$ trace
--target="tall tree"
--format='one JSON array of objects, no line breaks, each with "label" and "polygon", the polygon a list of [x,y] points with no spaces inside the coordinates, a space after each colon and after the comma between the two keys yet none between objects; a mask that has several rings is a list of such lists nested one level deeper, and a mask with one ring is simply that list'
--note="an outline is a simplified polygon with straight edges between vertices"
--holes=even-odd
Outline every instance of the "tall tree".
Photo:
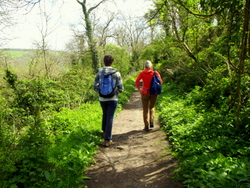
[{"label": "tall tree", "polygon": [[97,49],[96,42],[94,38],[93,25],[90,16],[91,12],[97,8],[103,3],[107,0],[103,0],[98,3],[95,5],[89,8],[87,8],[87,0],[81,0],[83,1],[77,0],[76,1],[81,5],[85,23],[86,33],[88,40],[87,40],[89,48],[92,54],[93,69],[97,72],[100,66],[99,61],[98,51]]},{"label": "tall tree", "polygon": [[[246,74],[245,69],[245,61],[247,58],[247,53],[249,59],[250,51],[250,35],[249,31],[250,23],[250,0],[246,0],[244,10],[244,17],[242,29],[242,34],[240,50],[239,61],[238,71],[237,84],[236,94],[237,110],[237,114],[236,112],[237,118],[237,127],[239,131],[241,129],[240,125],[241,117],[241,109],[243,106],[245,96],[243,92],[242,91],[242,79],[245,74]],[[248,50],[248,54],[247,52]]]},{"label": "tall tree", "polygon": [[[150,14],[151,18],[150,21],[157,19],[162,28],[165,28],[163,21],[165,17],[170,16],[172,20],[172,28],[174,32],[167,37],[172,37],[172,41],[182,45],[178,45],[188,56],[192,58],[193,62],[191,63],[183,58],[180,59],[191,67],[196,64],[201,70],[195,70],[196,75],[202,75],[204,86],[208,88],[212,85],[216,88],[220,85],[222,79],[227,79],[231,81],[226,88],[225,86],[217,89],[225,90],[225,98],[229,98],[232,100],[228,103],[228,109],[236,113],[236,122],[238,130],[242,130],[243,123],[242,118],[247,116],[247,110],[249,94],[249,86],[246,85],[249,83],[249,54],[250,37],[249,33],[250,23],[250,0],[236,0],[228,1],[206,0],[157,0],[154,14]],[[216,74],[216,70],[220,70],[222,69],[228,74]],[[210,96],[213,96],[212,103],[215,99],[217,94],[213,95],[210,89]]]}]

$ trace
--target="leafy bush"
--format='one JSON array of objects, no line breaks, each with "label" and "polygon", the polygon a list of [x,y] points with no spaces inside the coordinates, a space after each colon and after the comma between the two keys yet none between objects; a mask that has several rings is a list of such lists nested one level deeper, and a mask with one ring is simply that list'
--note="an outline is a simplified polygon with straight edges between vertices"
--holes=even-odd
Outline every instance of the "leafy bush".
[{"label": "leafy bush", "polygon": [[79,66],[75,66],[73,69],[66,73],[61,75],[61,76],[56,79],[60,86],[60,89],[64,94],[65,95],[63,99],[64,101],[64,107],[67,107],[72,108],[77,107],[86,102],[90,102],[95,100],[97,96],[93,89],[94,76],[92,72],[87,69],[83,69]]},{"label": "leafy bush", "polygon": [[132,94],[135,90],[135,76],[137,75],[134,75],[124,81],[124,91],[120,94],[119,95],[119,104],[122,106],[127,103],[131,95],[131,92]]},{"label": "leafy bush", "polygon": [[203,109],[211,110],[212,108],[219,109],[223,110],[223,108],[227,110],[230,103],[231,98],[230,96],[232,92],[231,79],[228,75],[226,76],[222,74],[228,74],[228,72],[225,66],[221,66],[223,67],[219,67],[207,76],[206,85],[202,87],[196,86],[192,91],[191,95],[191,99],[194,104],[198,106],[202,106]]},{"label": "leafy bush", "polygon": [[115,68],[117,68],[120,72],[123,77],[124,74],[124,76],[130,73],[131,67],[132,65],[128,62],[130,62],[130,57],[128,53],[125,48],[119,47],[111,44],[107,44],[109,45],[106,45],[104,50],[106,54],[112,54],[114,57],[115,58],[114,63],[112,66]]}]

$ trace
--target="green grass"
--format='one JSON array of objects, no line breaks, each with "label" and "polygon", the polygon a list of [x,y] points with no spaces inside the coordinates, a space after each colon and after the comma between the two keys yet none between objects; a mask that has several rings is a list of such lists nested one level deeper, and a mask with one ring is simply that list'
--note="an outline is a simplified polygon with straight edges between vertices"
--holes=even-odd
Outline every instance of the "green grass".
[{"label": "green grass", "polygon": [[3,54],[7,55],[9,57],[15,58],[25,56],[23,55],[27,54],[31,52],[28,50],[3,50],[3,52],[2,50]]}]

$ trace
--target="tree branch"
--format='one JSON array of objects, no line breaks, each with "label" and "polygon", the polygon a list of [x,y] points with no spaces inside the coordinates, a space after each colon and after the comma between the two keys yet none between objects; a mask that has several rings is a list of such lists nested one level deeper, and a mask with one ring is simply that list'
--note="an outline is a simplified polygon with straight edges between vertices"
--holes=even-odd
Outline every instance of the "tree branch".
[{"label": "tree branch", "polygon": [[188,8],[187,8],[181,0],[178,0],[174,1],[175,3],[181,6],[189,13],[195,16],[207,18],[207,17],[211,17],[219,13],[225,9],[223,8],[219,8],[214,12],[211,14],[205,15],[207,14],[198,14],[193,12]]},{"label": "tree branch", "polygon": [[155,15],[151,16],[147,22],[151,22],[159,13],[161,11],[165,4],[162,4],[160,8],[157,8],[157,11],[153,14]]},{"label": "tree branch", "polygon": [[[181,41],[176,25],[176,21],[174,15],[170,15],[172,19],[173,24],[173,28],[175,32],[177,39],[183,48],[187,53],[189,57],[191,57],[196,63],[197,61],[197,59],[188,47],[186,43]],[[174,14],[174,10],[172,10],[173,12]]]},{"label": "tree branch", "polygon": [[[96,5],[92,7],[88,10],[88,14],[89,13],[95,9],[99,6],[101,6],[99,5],[103,3],[107,0],[103,0],[101,1]],[[85,1],[86,1],[87,0],[85,0]]]}]

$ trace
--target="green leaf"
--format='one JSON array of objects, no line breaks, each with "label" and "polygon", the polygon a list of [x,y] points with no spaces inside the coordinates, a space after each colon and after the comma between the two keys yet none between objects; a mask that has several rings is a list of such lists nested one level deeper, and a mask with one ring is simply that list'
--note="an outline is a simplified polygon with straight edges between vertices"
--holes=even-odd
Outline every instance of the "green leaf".
[{"label": "green leaf", "polygon": [[17,188],[19,187],[15,184],[13,184],[9,187],[12,188]]},{"label": "green leaf", "polygon": [[44,172],[45,176],[48,181],[53,182],[56,180],[56,171],[54,168],[51,173],[47,171]]},{"label": "green leaf", "polygon": [[91,177],[83,176],[83,179],[86,180],[91,180],[92,178]]},{"label": "green leaf", "polygon": [[47,171],[44,172],[44,173],[47,180],[50,181],[51,181],[51,174]]}]

